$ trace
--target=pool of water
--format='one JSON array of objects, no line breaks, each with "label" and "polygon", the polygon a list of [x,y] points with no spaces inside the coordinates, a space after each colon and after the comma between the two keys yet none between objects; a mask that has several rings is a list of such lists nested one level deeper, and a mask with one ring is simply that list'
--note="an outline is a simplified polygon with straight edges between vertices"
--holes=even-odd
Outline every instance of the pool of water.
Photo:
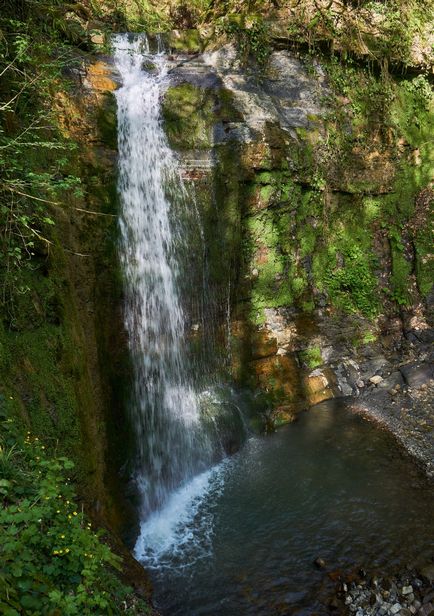
[{"label": "pool of water", "polygon": [[[321,593],[327,586],[327,572],[361,565],[369,569],[380,567],[386,572],[414,560],[427,558],[434,554],[434,499],[431,489],[396,445],[392,437],[364,419],[349,412],[342,401],[328,401],[303,414],[297,422],[282,428],[271,436],[250,438],[241,451],[183,487],[174,494],[163,511],[155,514],[143,524],[136,546],[136,555],[151,573],[157,606],[164,616],[210,615],[217,616],[327,613],[321,603]],[[327,562],[326,572],[316,570],[312,562],[319,556]]]}]

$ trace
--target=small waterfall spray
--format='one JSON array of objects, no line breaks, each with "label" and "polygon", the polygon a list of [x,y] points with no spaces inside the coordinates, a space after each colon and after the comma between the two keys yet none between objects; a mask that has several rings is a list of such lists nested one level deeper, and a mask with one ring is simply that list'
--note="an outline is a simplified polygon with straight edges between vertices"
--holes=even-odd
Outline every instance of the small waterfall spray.
[{"label": "small waterfall spray", "polygon": [[172,208],[188,208],[188,194],[183,185],[175,156],[169,148],[162,126],[161,113],[161,98],[169,82],[166,60],[163,53],[151,54],[146,36],[117,35],[114,39],[115,63],[123,84],[116,92],[118,108],[119,190],[122,211],[121,222],[121,258],[126,280],[125,320],[134,367],[134,381],[133,420],[138,448],[136,476],[142,500],[142,517],[162,507],[170,494],[186,480],[208,468],[213,460],[213,444],[201,420],[200,407],[186,348],[186,320],[179,292],[180,263],[177,257],[177,247],[184,241],[182,226],[170,216]]}]

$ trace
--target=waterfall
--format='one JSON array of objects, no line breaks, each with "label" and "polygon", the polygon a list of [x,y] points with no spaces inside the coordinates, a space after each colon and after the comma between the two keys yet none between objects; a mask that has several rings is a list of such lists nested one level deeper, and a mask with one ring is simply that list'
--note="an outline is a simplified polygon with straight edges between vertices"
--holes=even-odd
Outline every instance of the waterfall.
[{"label": "waterfall", "polygon": [[134,389],[131,407],[137,445],[135,476],[141,497],[141,516],[144,520],[151,512],[162,508],[171,493],[186,481],[209,467],[214,459],[212,439],[201,416],[199,400],[188,355],[186,336],[186,315],[181,300],[180,279],[187,276],[178,255],[185,250],[186,235],[181,222],[182,218],[195,208],[182,182],[176,158],[169,146],[162,127],[161,100],[169,81],[167,61],[162,51],[151,55],[147,38],[143,36],[121,34],[114,37],[114,54],[115,64],[121,78],[121,86],[116,92],[118,110],[119,192],[121,207],[121,259],[125,280],[125,321],[134,368]]}]

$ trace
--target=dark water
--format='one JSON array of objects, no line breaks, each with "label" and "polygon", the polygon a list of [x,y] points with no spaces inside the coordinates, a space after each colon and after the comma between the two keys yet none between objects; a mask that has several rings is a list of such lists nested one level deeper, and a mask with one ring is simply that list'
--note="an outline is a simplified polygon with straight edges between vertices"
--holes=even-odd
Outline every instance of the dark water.
[{"label": "dark water", "polygon": [[[434,554],[434,500],[432,491],[407,458],[403,456],[390,436],[363,419],[348,412],[343,404],[335,401],[322,404],[303,415],[298,422],[282,428],[273,436],[251,438],[240,452],[203,479],[201,485],[187,486],[174,502],[142,531],[142,544],[135,547],[153,577],[157,605],[164,615],[211,615],[216,616],[326,613],[320,602],[328,578],[326,573],[314,569],[313,560],[320,555],[327,563],[327,571],[363,566],[369,569],[380,567],[385,572],[416,559],[427,558]],[[151,536],[154,543],[150,548],[147,542]]]}]

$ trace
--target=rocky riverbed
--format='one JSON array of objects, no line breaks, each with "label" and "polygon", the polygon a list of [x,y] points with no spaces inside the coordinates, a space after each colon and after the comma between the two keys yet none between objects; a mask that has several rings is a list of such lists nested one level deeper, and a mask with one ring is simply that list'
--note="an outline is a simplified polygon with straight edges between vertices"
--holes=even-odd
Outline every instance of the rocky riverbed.
[{"label": "rocky riverbed", "polygon": [[383,577],[374,574],[370,578],[363,570],[340,581],[337,590],[336,595],[330,602],[329,607],[332,612],[351,614],[358,616],[434,616],[434,562],[409,567],[405,572],[389,577]]},{"label": "rocky riverbed", "polygon": [[399,363],[377,371],[366,383],[360,394],[352,403],[352,408],[369,419],[377,422],[393,433],[398,440],[424,469],[428,477],[434,479],[434,410],[433,406],[434,390],[433,350],[425,345],[416,345],[412,344],[408,355]]}]

